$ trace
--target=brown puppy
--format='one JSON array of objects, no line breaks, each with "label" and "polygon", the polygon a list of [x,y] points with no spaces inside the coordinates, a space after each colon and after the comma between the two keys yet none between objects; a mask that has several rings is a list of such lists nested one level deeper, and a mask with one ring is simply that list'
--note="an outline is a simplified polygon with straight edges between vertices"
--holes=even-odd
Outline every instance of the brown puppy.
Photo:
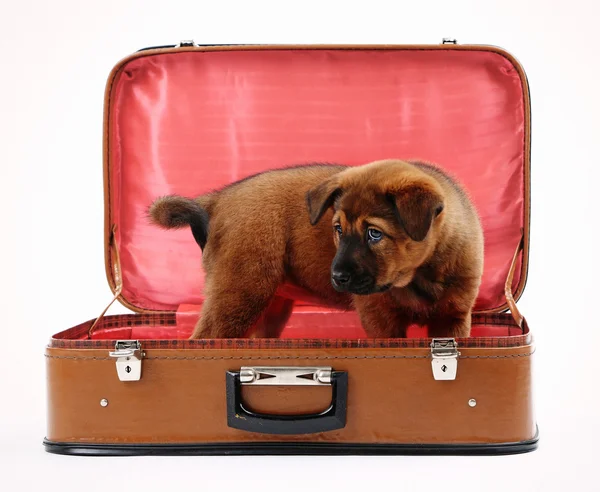
[{"label": "brown puppy", "polygon": [[476,210],[466,194],[455,181],[436,167],[423,163],[395,161],[380,161],[364,166],[348,169],[331,177],[307,193],[311,224],[317,224],[328,209],[333,208],[331,220],[337,252],[331,267],[332,282],[336,291],[353,293],[353,303],[369,336],[380,337],[405,337],[408,326],[413,323],[427,324],[430,337],[446,336],[465,337],[470,335],[472,309],[478,293],[483,269],[483,233]]},{"label": "brown puppy", "polygon": [[326,304],[345,309],[351,309],[350,294],[337,292],[332,286],[330,278],[330,265],[336,251],[331,232],[331,225],[324,222],[312,227],[309,221],[306,205],[306,194],[310,189],[347,168],[341,166],[313,165],[269,171],[238,181],[219,190],[193,199],[176,196],[161,197],[151,205],[149,213],[153,222],[165,228],[177,228],[189,225],[196,240],[203,250],[202,261],[205,274],[205,288],[202,315],[191,338],[224,338],[245,336],[249,328],[255,327],[258,336],[277,337],[285,325],[293,308],[293,301],[276,297],[276,290],[284,282],[294,283],[313,293]]},{"label": "brown puppy", "polygon": [[167,228],[189,227],[202,250],[206,277],[204,310],[191,338],[241,337],[254,325],[261,336],[277,337],[290,315],[294,302],[275,297],[276,289],[284,282],[291,282],[304,288],[329,305],[345,309],[357,308],[369,336],[405,336],[408,323],[423,321],[430,325],[430,335],[468,336],[470,326],[470,314],[480,282],[483,243],[477,215],[466,196],[455,183],[433,167],[399,161],[381,161],[360,167],[315,165],[269,171],[237,182],[218,191],[192,199],[175,196],[160,198],[150,207],[150,216],[155,223]]}]

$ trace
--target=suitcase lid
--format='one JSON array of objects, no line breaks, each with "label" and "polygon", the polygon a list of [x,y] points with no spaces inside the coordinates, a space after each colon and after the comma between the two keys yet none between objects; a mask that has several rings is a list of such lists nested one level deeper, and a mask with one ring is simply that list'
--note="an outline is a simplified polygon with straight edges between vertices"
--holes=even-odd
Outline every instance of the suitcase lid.
[{"label": "suitcase lid", "polygon": [[[444,44],[438,45],[398,46],[198,46],[191,44],[141,50],[116,64],[106,84],[104,119],[105,261],[108,281],[120,302],[134,311],[176,311],[180,305],[201,303],[204,278],[200,250],[188,229],[163,231],[149,222],[146,208],[160,195],[175,194],[193,197],[263,170],[312,162],[333,162],[353,166],[384,158],[417,159],[433,162],[451,172],[467,189],[480,212],[485,238],[484,274],[475,312],[500,312],[508,309],[505,284],[517,245],[521,245],[511,286],[515,300],[521,296],[526,282],[529,244],[530,163],[530,100],[525,72],[512,55],[497,47]],[[314,300],[297,290],[293,294],[309,303]]]}]

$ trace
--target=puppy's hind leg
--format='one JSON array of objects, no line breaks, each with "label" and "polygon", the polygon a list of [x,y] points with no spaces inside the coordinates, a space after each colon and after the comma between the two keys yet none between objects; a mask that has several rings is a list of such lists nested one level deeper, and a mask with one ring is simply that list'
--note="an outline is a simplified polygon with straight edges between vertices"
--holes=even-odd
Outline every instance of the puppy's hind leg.
[{"label": "puppy's hind leg", "polygon": [[235,272],[216,269],[207,279],[206,298],[201,315],[191,338],[237,338],[244,337],[250,328],[255,325],[270,305],[277,289],[283,278],[283,260],[281,266],[272,263],[268,264],[259,260],[260,256],[255,256],[256,260],[235,265]]},{"label": "puppy's hind leg", "polygon": [[249,338],[279,338],[289,319],[293,310],[294,302],[293,300],[275,296],[265,311],[249,334]]}]

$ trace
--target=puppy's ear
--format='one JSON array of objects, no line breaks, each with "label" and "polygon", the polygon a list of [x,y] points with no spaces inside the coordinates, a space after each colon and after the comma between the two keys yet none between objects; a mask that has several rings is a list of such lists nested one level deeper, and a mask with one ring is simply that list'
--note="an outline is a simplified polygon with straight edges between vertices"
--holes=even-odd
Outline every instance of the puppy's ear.
[{"label": "puppy's ear", "polygon": [[338,181],[335,177],[327,180],[315,187],[309,190],[306,195],[306,199],[311,225],[316,225],[319,221],[327,209],[331,207],[337,197],[341,194],[341,190],[338,185]]},{"label": "puppy's ear", "polygon": [[411,239],[418,242],[423,241],[427,235],[431,227],[433,221],[444,209],[443,197],[431,188],[419,185],[410,185],[400,189],[397,191],[388,195],[394,205],[396,216],[405,231]]}]

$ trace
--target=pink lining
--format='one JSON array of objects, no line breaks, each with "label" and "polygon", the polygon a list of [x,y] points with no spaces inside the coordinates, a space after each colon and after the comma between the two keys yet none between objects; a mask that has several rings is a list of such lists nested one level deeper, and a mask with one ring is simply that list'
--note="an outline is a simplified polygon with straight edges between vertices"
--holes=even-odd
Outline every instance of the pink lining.
[{"label": "pink lining", "polygon": [[[112,223],[116,224],[124,286],[122,295],[132,304],[144,309],[176,311],[181,304],[201,304],[203,280],[200,250],[189,231],[163,231],[149,224],[145,210],[157,196],[175,193],[192,197],[262,170],[319,161],[356,165],[383,158],[418,158],[438,163],[462,181],[479,209],[485,231],[485,273],[476,309],[492,309],[504,304],[503,288],[513,254],[520,239],[524,216],[524,92],[518,72],[509,60],[496,53],[484,51],[425,50],[266,50],[167,53],[143,57],[127,62],[114,81],[109,118],[110,202]],[[518,284],[521,273],[518,265],[513,286]]]}]

